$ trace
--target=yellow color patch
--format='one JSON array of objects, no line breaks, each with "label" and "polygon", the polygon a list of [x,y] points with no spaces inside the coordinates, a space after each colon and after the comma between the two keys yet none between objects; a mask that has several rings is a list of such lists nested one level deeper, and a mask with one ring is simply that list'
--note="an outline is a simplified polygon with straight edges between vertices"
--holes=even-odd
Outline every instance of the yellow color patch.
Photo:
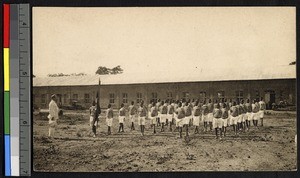
[{"label": "yellow color patch", "polygon": [[10,89],[10,77],[9,73],[10,75],[9,66],[9,48],[4,48],[4,52],[3,50],[4,54],[4,91],[9,91]]}]

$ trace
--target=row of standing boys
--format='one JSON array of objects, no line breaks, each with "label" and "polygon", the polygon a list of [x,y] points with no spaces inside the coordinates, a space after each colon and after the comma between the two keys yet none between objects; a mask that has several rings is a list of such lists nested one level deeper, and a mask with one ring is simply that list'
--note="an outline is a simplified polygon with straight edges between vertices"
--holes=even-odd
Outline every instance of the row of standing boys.
[{"label": "row of standing boys", "polygon": [[[201,102],[197,100],[195,101],[181,99],[176,101],[172,100],[161,101],[159,100],[156,102],[152,100],[147,107],[142,100],[139,106],[135,106],[133,100],[127,110],[122,103],[118,114],[119,126],[118,132],[124,132],[124,124],[127,112],[128,112],[131,130],[135,130],[135,121],[137,116],[138,125],[140,126],[141,135],[144,135],[146,120],[150,120],[150,125],[153,130],[153,134],[157,133],[156,128],[160,126],[161,127],[160,132],[165,132],[168,128],[171,133],[173,130],[179,132],[179,137],[182,138],[182,133],[185,131],[186,136],[189,136],[189,127],[193,125],[195,126],[194,133],[198,135],[200,125],[203,121],[204,128],[204,132],[212,131],[215,130],[216,138],[226,137],[226,129],[228,126],[232,126],[235,137],[241,132],[245,132],[249,130],[252,122],[254,127],[258,129],[258,121],[261,120],[261,126],[263,126],[263,121],[266,105],[262,97],[261,100],[253,100],[251,103],[249,99],[245,100],[235,101],[224,99],[217,100],[213,103],[211,99],[205,100]],[[108,127],[107,134],[110,135],[114,116],[113,110],[110,104],[109,104],[105,114],[107,127]],[[96,126],[98,123],[98,118],[93,118],[93,110],[94,106],[90,107],[91,123],[95,138],[96,132]]]}]

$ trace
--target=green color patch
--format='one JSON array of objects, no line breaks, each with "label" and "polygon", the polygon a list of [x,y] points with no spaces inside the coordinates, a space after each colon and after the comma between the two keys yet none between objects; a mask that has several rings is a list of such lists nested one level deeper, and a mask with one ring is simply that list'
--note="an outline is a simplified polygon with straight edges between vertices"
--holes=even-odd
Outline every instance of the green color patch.
[{"label": "green color patch", "polygon": [[4,134],[10,134],[10,92],[6,92],[5,90],[4,95]]}]

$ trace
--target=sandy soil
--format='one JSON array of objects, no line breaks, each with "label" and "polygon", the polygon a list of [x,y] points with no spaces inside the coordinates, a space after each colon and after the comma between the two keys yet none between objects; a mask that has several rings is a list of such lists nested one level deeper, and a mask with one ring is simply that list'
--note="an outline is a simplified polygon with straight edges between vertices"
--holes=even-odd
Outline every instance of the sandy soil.
[{"label": "sandy soil", "polygon": [[105,125],[104,118],[101,119],[100,126],[97,130],[98,134],[96,138],[91,137],[91,129],[89,126],[87,111],[66,111],[60,121],[57,130],[55,139],[47,139],[48,127],[46,118],[39,115],[34,116],[33,137],[33,162],[35,171],[76,172],[86,171],[90,172],[115,171],[204,171],[258,171],[281,170],[293,170],[297,169],[296,165],[297,151],[294,140],[296,132],[296,112],[276,112],[270,111],[265,116],[264,123],[264,127],[257,129],[251,128],[250,132],[241,133],[239,137],[233,137],[232,127],[228,129],[228,137],[220,141],[215,139],[214,133],[202,133],[195,135],[193,133],[193,126],[190,131],[190,140],[179,139],[177,132],[169,132],[153,134],[147,123],[146,128],[145,137],[141,136],[137,125],[135,131],[130,131],[129,119],[125,119],[125,133],[117,134],[118,124],[118,120],[114,118],[113,134],[109,136],[106,135],[107,128]]}]

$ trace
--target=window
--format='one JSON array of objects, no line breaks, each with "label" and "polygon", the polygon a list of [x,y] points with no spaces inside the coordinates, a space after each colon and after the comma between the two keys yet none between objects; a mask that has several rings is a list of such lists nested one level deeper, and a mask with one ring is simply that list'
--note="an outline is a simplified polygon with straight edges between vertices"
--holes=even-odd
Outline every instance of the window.
[{"label": "window", "polygon": [[239,103],[243,98],[243,91],[236,91],[236,99]]},{"label": "window", "polygon": [[217,94],[219,99],[224,99],[225,97],[225,92],[223,91],[218,91]]},{"label": "window", "polygon": [[44,103],[42,104],[46,103],[46,96],[47,95],[43,94],[41,96],[41,103]]},{"label": "window", "polygon": [[114,93],[110,93],[109,96],[109,103],[113,104],[114,102],[115,104],[115,97]]},{"label": "window", "polygon": [[88,94],[84,94],[84,99],[85,103],[89,103],[90,101],[90,95]]},{"label": "window", "polygon": [[157,95],[158,97],[157,93],[151,93],[151,97],[154,102],[157,102]]},{"label": "window", "polygon": [[167,98],[168,100],[172,100],[173,98],[172,92],[167,92]]},{"label": "window", "polygon": [[73,100],[76,100],[77,102],[78,98],[78,94],[73,94]]},{"label": "window", "polygon": [[126,93],[122,93],[122,102],[124,103],[128,103],[128,94]]},{"label": "window", "polygon": [[183,98],[186,100],[190,99],[189,98],[189,92],[183,92]]},{"label": "window", "polygon": [[68,103],[68,94],[64,94],[63,98],[65,98],[63,100],[65,105],[66,104]]},{"label": "window", "polygon": [[142,93],[137,93],[137,103],[140,103],[142,100]]},{"label": "window", "polygon": [[256,100],[260,100],[260,93],[257,89],[255,92],[255,98]]}]

